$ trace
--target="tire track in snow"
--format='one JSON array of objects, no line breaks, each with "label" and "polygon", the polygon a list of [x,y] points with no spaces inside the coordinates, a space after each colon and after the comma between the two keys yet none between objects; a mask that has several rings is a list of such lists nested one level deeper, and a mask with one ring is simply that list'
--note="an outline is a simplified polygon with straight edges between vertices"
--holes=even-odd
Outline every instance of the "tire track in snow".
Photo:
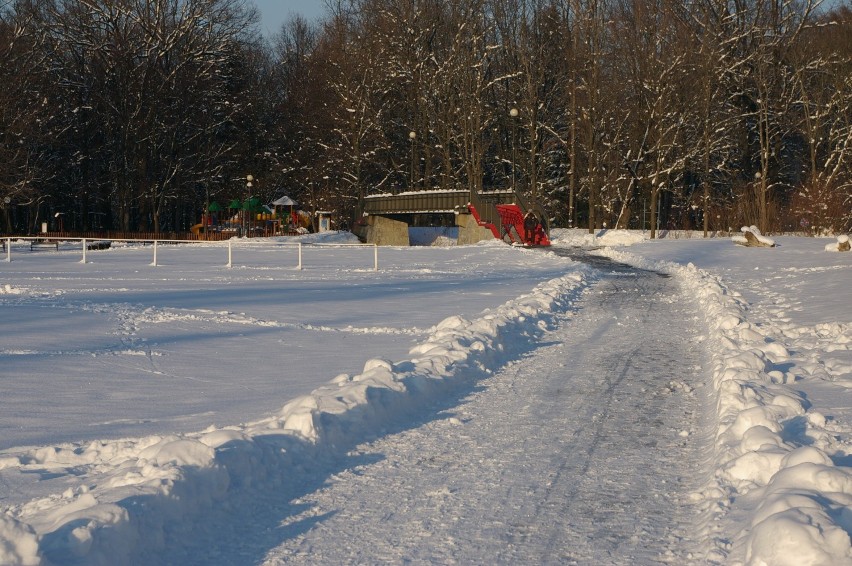
[{"label": "tire track in snow", "polygon": [[704,354],[689,304],[673,281],[634,270],[606,277],[592,289],[536,352],[504,368],[443,419],[360,446],[354,453],[367,463],[334,475],[327,486],[293,502],[306,508],[281,526],[293,535],[267,555],[266,563],[486,563],[643,564],[692,562],[705,550],[701,537],[703,517],[689,503],[689,495],[704,484],[711,439],[699,433],[709,400],[702,385],[708,378]]}]

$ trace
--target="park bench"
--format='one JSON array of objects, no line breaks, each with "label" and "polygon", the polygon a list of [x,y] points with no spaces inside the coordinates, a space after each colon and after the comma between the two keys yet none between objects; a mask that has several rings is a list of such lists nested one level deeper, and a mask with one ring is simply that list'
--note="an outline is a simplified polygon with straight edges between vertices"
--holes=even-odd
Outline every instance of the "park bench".
[{"label": "park bench", "polygon": [[41,239],[31,240],[31,250],[46,247],[53,247],[57,252],[59,248],[59,242],[56,240]]}]

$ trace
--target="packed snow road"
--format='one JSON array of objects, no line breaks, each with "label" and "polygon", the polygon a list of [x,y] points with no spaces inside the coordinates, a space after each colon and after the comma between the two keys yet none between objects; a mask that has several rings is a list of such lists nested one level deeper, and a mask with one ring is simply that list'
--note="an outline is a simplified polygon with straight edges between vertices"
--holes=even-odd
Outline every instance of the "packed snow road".
[{"label": "packed snow road", "polygon": [[712,441],[704,432],[709,398],[708,373],[700,329],[690,303],[674,281],[653,273],[616,265],[602,266],[603,276],[547,336],[541,347],[484,381],[458,405],[420,426],[359,446],[352,455],[357,464],[332,475],[325,485],[292,502],[296,511],[280,525],[282,544],[266,553],[264,563],[500,563],[628,564],[687,563],[704,554],[701,516],[690,503],[690,495],[707,483]]}]

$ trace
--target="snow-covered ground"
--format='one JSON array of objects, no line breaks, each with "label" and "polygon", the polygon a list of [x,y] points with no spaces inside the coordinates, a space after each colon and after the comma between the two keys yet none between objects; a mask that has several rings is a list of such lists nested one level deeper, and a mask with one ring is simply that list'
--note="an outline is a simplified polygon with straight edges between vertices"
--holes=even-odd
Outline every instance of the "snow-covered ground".
[{"label": "snow-covered ground", "polygon": [[[127,246],[89,253],[86,265],[71,244],[57,252],[14,247],[11,263],[0,262],[0,509],[0,564],[200,563],[197,541],[206,546],[203,563],[285,562],[288,555],[266,506],[287,510],[284,527],[316,531],[332,517],[305,512],[305,502],[329,477],[346,476],[351,459],[370,460],[364,442],[389,442],[401,431],[434,437],[446,423],[464,429],[464,419],[430,420],[478,389],[501,391],[501,374],[547,355],[545,345],[574,323],[571,314],[598,285],[599,271],[550,252],[512,248],[495,242],[459,247],[379,248],[379,270],[374,272],[372,247],[304,247],[302,271],[291,239],[233,243],[233,267],[227,269],[227,243],[159,247],[156,267],[149,247]],[[595,238],[575,231],[555,234],[557,247],[585,246],[623,262],[670,274],[693,312],[690,323],[705,329],[693,342],[707,357],[709,431],[682,431],[681,444],[694,449],[703,432],[710,439],[703,485],[691,487],[688,504],[702,530],[687,537],[695,563],[806,564],[851,564],[852,497],[852,309],[848,299],[852,254],[830,252],[827,239],[776,237],[776,248],[743,248],[726,239],[682,238],[645,242],[641,234],[608,232]],[[255,547],[218,549],[215,541],[248,530]],[[654,446],[667,446],[663,431],[647,445],[624,432],[626,441],[656,457]],[[633,328],[627,323],[624,332],[665,334],[673,328]],[[444,488],[432,486],[423,497],[445,497]],[[322,537],[333,545],[336,531],[326,529]],[[265,558],[256,545],[271,550]]]}]

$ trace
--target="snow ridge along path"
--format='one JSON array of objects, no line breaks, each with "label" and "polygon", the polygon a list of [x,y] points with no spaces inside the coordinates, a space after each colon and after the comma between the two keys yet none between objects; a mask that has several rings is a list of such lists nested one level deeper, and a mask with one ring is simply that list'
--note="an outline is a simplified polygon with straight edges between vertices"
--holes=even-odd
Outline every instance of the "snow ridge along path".
[{"label": "snow ridge along path", "polygon": [[443,412],[438,419],[360,446],[351,454],[361,463],[335,474],[327,486],[294,502],[305,510],[284,521],[284,543],[267,555],[266,564],[301,563],[357,564],[368,563],[624,564],[689,563],[708,553],[704,515],[690,497],[707,483],[713,436],[700,433],[711,429],[704,420],[709,413],[709,367],[691,302],[676,283],[655,273],[613,264],[572,310],[557,315],[554,328],[541,337],[543,345],[501,369],[460,404]]}]

